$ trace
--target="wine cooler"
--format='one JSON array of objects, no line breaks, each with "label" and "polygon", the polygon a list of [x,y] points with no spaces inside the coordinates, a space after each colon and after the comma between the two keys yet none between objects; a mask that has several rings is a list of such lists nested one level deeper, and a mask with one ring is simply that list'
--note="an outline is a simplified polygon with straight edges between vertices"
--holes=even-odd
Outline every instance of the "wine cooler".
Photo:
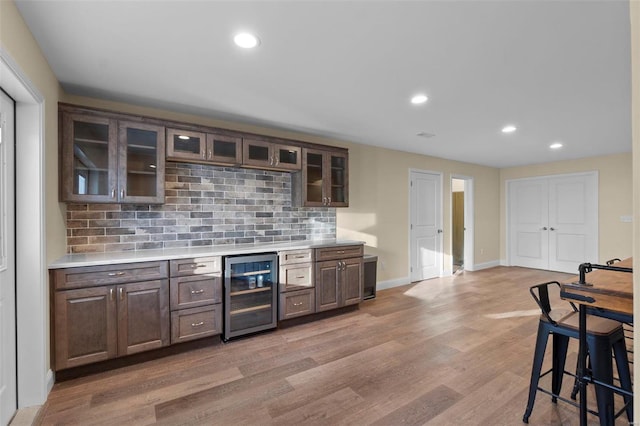
[{"label": "wine cooler", "polygon": [[260,254],[248,256],[231,256],[225,257],[225,304],[224,308],[225,314],[224,332],[223,339],[227,340],[234,337],[277,327],[277,254]]}]

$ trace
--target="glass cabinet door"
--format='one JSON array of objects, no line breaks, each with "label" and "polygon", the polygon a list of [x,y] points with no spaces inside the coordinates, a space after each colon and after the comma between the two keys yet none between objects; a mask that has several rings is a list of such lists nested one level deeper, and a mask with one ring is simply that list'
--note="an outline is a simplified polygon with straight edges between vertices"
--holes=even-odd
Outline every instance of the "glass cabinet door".
[{"label": "glass cabinet door", "polygon": [[301,148],[292,146],[278,145],[274,145],[274,166],[281,169],[290,170],[300,170],[301,166]]},{"label": "glass cabinet door", "polygon": [[203,133],[177,129],[167,129],[167,157],[177,159],[205,160],[207,155],[206,150],[206,135]]},{"label": "glass cabinet door", "polygon": [[344,206],[348,205],[348,176],[347,172],[348,168],[347,163],[348,160],[346,155],[331,153],[329,157],[331,177],[330,181],[329,204],[333,206]]},{"label": "glass cabinet door", "polygon": [[310,206],[321,206],[325,204],[326,200],[324,193],[324,157],[323,153],[319,151],[305,150],[305,154],[304,183],[306,190],[305,205]]},{"label": "glass cabinet door", "polygon": [[114,202],[117,196],[116,192],[117,138],[117,123],[113,120],[104,118],[65,113],[63,117],[63,162],[62,166],[63,182],[62,194],[65,201],[92,202]]},{"label": "glass cabinet door", "polygon": [[120,122],[119,183],[119,198],[121,202],[152,203],[164,203],[164,127],[140,123],[128,122]]},{"label": "glass cabinet door", "polygon": [[244,139],[243,142],[243,164],[247,165],[262,166],[272,166],[272,144],[268,142],[256,140]]},{"label": "glass cabinet door", "polygon": [[[242,161],[242,138],[213,134],[207,134],[207,140],[208,154],[207,159],[211,162],[234,165],[239,165]],[[253,153],[256,155],[260,158],[260,154]]]}]

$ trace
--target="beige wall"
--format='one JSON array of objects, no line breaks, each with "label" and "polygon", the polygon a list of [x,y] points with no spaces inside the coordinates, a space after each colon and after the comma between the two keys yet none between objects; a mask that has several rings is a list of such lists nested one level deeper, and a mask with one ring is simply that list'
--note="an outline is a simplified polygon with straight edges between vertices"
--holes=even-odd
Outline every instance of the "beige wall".
[{"label": "beige wall", "polygon": [[445,265],[449,266],[451,261],[451,174],[468,176],[474,178],[475,216],[475,265],[499,261],[499,224],[498,220],[499,192],[499,173],[497,169],[403,152],[356,144],[344,144],[350,149],[350,207],[337,212],[338,236],[344,238],[364,240],[367,244],[367,253],[379,255],[378,280],[383,281],[409,277],[409,169],[416,169],[443,173],[443,214]]},{"label": "beige wall", "polygon": [[621,223],[620,216],[632,216],[632,160],[629,154],[615,155],[549,163],[523,167],[507,168],[500,171],[500,232],[501,238],[500,257],[504,262],[507,258],[506,247],[506,181],[510,179],[591,171],[598,171],[599,177],[599,257],[596,261],[603,262],[614,257],[623,258],[631,256],[632,248],[632,223]]},{"label": "beige wall", "polygon": [[60,91],[59,84],[31,33],[24,22],[13,1],[9,0],[0,0],[0,45],[14,60],[44,98],[45,114],[44,121],[45,125],[44,134],[45,156],[44,160],[45,168],[45,199],[46,215],[45,219],[46,245],[46,258],[47,264],[64,254],[66,241],[64,222],[64,205],[58,203],[58,155],[57,104]]}]

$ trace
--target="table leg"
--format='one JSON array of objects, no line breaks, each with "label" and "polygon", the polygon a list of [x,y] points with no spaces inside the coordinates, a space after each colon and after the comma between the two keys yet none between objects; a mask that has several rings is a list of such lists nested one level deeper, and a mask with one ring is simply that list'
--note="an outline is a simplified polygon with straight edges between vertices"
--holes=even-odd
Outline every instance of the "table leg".
[{"label": "table leg", "polygon": [[586,334],[586,308],[583,304],[579,304],[579,359],[578,368],[580,403],[580,426],[587,426],[587,382],[588,378],[586,376],[587,371],[586,366],[587,347]]}]

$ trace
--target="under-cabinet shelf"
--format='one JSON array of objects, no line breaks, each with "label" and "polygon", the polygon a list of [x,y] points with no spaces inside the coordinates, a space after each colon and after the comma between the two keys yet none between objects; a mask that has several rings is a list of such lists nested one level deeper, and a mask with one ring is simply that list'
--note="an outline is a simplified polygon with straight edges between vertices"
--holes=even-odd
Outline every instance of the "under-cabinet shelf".
[{"label": "under-cabinet shelf", "polygon": [[240,273],[232,273],[231,275],[232,279],[234,277],[243,277],[261,275],[265,275],[271,273],[271,270],[266,269],[268,270],[253,271]]}]

